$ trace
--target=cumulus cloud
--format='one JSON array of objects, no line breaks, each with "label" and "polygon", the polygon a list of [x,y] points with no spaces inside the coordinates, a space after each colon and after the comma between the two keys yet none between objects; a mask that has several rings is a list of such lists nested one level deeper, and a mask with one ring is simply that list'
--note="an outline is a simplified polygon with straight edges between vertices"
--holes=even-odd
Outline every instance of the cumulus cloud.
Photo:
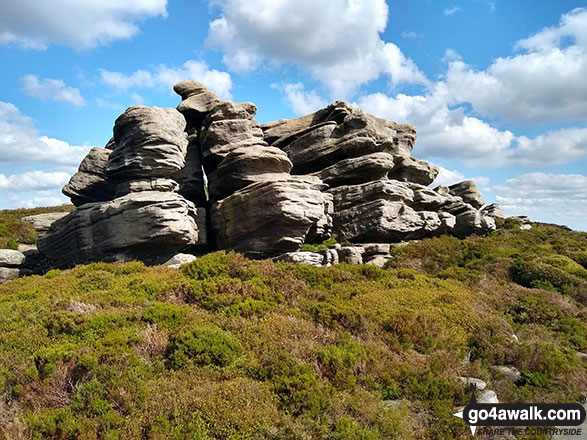
[{"label": "cumulus cloud", "polygon": [[222,50],[224,63],[233,71],[249,71],[257,68],[265,61],[274,66],[286,63],[293,63],[310,72],[313,77],[328,87],[334,97],[341,98],[351,95],[357,87],[382,75],[388,75],[393,85],[402,82],[428,84],[427,79],[412,61],[403,54],[395,44],[384,42],[380,37],[387,24],[388,8],[385,0],[348,1],[344,0],[285,0],[277,2],[267,2],[263,0],[220,0],[214,3],[221,6],[221,16],[210,23],[208,38],[209,44]]},{"label": "cumulus cloud", "polygon": [[22,191],[29,190],[45,190],[59,188],[59,189],[65,185],[69,180],[72,174],[65,172],[55,172],[33,171],[7,176],[0,173],[0,190]]},{"label": "cumulus cloud", "polygon": [[0,1],[0,44],[16,44],[26,48],[37,49],[45,49],[51,44],[61,44],[77,49],[85,49],[107,44],[115,40],[132,38],[139,31],[138,22],[149,17],[166,16],[167,0],[131,0],[122,2],[110,1],[78,0],[74,1],[68,0],[39,1],[34,0]]},{"label": "cumulus cloud", "polygon": [[139,70],[129,74],[101,69],[101,75],[103,82],[109,86],[122,91],[139,88],[158,88],[171,90],[173,84],[182,80],[190,79],[202,82],[209,88],[216,93],[223,99],[231,99],[231,93],[232,81],[229,73],[211,69],[204,61],[188,60],[182,66],[176,67],[171,67],[164,65],[160,65],[151,70]]},{"label": "cumulus cloud", "polygon": [[22,77],[23,91],[29,96],[46,101],[50,100],[55,101],[67,102],[75,106],[85,106],[85,101],[80,92],[77,88],[67,86],[62,80],[48,78],[39,80],[37,76],[30,74]]},{"label": "cumulus cloud", "polygon": [[21,113],[17,107],[10,103],[0,102],[0,164],[13,163],[26,163],[35,162],[55,164],[73,165],[77,166],[91,147],[87,146],[73,146],[64,141],[44,136],[40,137],[32,119]]},{"label": "cumulus cloud", "polygon": [[394,98],[380,93],[363,96],[359,101],[359,105],[367,111],[377,116],[400,122],[409,122],[418,128],[418,139],[415,146],[417,154],[426,157],[436,157],[462,160],[465,165],[473,167],[526,166],[561,164],[587,157],[587,128],[569,128],[552,131],[536,137],[516,136],[511,130],[501,130],[476,117],[468,116],[463,107],[454,106],[452,97],[444,82],[438,82],[430,93],[426,95],[410,96],[399,94]]},{"label": "cumulus cloud", "polygon": [[496,195],[496,199],[505,215],[527,215],[533,220],[565,224],[578,230],[587,230],[587,176],[575,174],[528,173],[507,180],[503,183],[492,188]]},{"label": "cumulus cloud", "polygon": [[446,78],[447,86],[456,101],[469,102],[478,113],[485,116],[499,116],[513,123],[538,123],[585,119],[587,115],[587,80],[587,8],[578,8],[563,15],[558,26],[546,28],[524,40],[517,42],[516,48],[525,52],[514,56],[498,58],[485,70],[477,71],[460,60],[450,63]]},{"label": "cumulus cloud", "polygon": [[294,84],[288,84],[282,85],[276,84],[272,84],[272,87],[283,92],[288,105],[296,114],[303,115],[310,114],[327,105],[328,103],[323,99],[314,91],[305,91],[302,83],[296,83]]}]

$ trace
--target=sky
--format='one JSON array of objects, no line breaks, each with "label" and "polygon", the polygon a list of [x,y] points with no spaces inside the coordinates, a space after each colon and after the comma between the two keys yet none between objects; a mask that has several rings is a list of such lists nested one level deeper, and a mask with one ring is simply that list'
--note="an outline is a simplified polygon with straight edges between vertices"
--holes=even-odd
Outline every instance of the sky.
[{"label": "sky", "polygon": [[416,126],[419,135],[412,154],[441,167],[435,186],[474,178],[487,203],[498,202],[506,215],[526,215],[536,221],[562,224],[587,231],[587,2],[540,0],[472,0],[450,1],[414,0],[126,0],[0,1],[0,209],[54,205],[69,201],[59,192],[90,148],[108,143],[116,117],[132,104],[176,107],[180,99],[172,90],[173,83],[186,79],[200,80],[224,99],[255,102],[259,109],[256,117],[261,123],[310,113],[336,100],[344,100],[379,117]]}]

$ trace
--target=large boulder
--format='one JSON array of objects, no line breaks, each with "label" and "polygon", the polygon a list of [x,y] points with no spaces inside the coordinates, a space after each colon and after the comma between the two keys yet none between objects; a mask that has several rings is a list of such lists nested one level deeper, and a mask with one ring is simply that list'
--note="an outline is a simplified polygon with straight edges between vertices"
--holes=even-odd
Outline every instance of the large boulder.
[{"label": "large boulder", "polygon": [[456,196],[461,197],[464,202],[469,204],[478,209],[482,207],[485,203],[474,181],[472,180],[466,180],[453,185],[449,187],[450,194]]},{"label": "large boulder", "polygon": [[333,199],[335,212],[357,206],[369,201],[373,201],[381,199],[389,201],[399,201],[409,203],[413,202],[414,193],[409,184],[393,180],[379,180],[358,185],[351,185],[336,187],[327,191],[333,195]]},{"label": "large boulder", "polygon": [[385,178],[387,177],[388,173],[394,166],[394,159],[392,155],[388,153],[373,153],[359,157],[346,159],[342,160],[331,166],[319,171],[314,174],[327,184],[332,188],[337,186],[346,185],[354,185]]},{"label": "large boulder", "polygon": [[70,198],[73,204],[77,206],[88,203],[112,200],[114,196],[116,185],[108,181],[105,171],[112,150],[104,148],[92,148],[80,164],[78,172],[72,176],[69,182],[62,189],[63,194]]},{"label": "large boulder", "polygon": [[427,185],[431,184],[439,173],[439,168],[423,160],[407,156],[399,156],[395,158],[395,165],[388,175],[390,179],[416,183],[423,185]]},{"label": "large boulder", "polygon": [[271,257],[299,250],[304,242],[311,227],[325,216],[325,205],[327,198],[320,190],[323,186],[318,179],[298,178],[284,174],[282,179],[278,180],[254,183],[215,203],[212,207],[212,224],[220,247],[224,249],[233,249],[254,257]]},{"label": "large boulder", "polygon": [[137,259],[150,264],[162,263],[185,248],[199,244],[204,244],[198,230],[197,219],[198,215],[205,215],[205,210],[197,210],[195,206],[178,194],[171,192],[142,191],[135,192],[108,202],[86,204],[54,223],[47,234],[38,240],[38,249],[59,267],[69,267],[94,261],[108,261]]},{"label": "large boulder", "polygon": [[340,240],[355,242],[373,241],[382,242],[390,242],[413,239],[418,239],[428,236],[436,235],[445,228],[445,223],[437,213],[428,211],[416,211],[411,208],[401,201],[391,201],[383,199],[375,200],[352,206],[346,209],[336,210],[333,217],[333,233]]},{"label": "large boulder", "polygon": [[209,175],[209,189],[210,199],[219,200],[253,183],[283,178],[282,174],[289,174],[292,165],[286,154],[281,150],[273,147],[261,146],[251,146],[238,148],[229,153],[222,161],[216,170]]},{"label": "large boulder", "polygon": [[505,217],[498,205],[497,203],[493,203],[491,204],[486,206],[481,209],[481,212],[485,215],[491,217],[495,219],[504,219]]},{"label": "large boulder", "polygon": [[129,108],[117,118],[114,128],[114,138],[116,145],[110,156],[105,170],[108,177],[120,180],[127,180],[131,178],[160,177],[168,177],[180,171],[185,165],[188,142],[185,130],[186,122],[181,113],[174,109],[168,108],[134,106]]},{"label": "large boulder", "polygon": [[203,83],[189,80],[176,83],[173,88],[175,92],[182,97],[182,102],[178,105],[177,109],[185,118],[187,123],[188,133],[199,129],[206,115],[214,109],[214,107],[222,101],[219,97],[207,88]]}]

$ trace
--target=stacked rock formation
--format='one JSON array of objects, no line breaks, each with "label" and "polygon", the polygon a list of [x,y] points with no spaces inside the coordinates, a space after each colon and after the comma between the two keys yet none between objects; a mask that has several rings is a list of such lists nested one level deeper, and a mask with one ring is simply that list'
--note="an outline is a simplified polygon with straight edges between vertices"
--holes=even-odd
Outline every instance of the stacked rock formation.
[{"label": "stacked rock formation", "polygon": [[[473,182],[468,181],[449,187],[428,188],[439,172],[435,166],[410,156],[416,137],[414,127],[377,118],[340,101],[307,116],[260,125],[254,118],[258,108],[251,102],[238,103],[222,100],[202,84],[194,81],[182,81],[173,88],[183,99],[176,109],[136,106],[128,108],[115,122],[112,139],[105,148],[92,149],[63,191],[78,208],[72,213],[57,221],[39,242],[39,249],[60,267],[100,260],[139,259],[150,264],[162,263],[178,253],[200,253],[220,249],[232,249],[257,258],[277,257],[289,261],[306,261],[312,264],[358,263],[364,261],[382,265],[388,257],[390,243],[448,233],[461,237],[471,234],[482,234],[496,228],[492,217],[499,209],[480,211],[483,201]],[[320,243],[333,236],[340,241],[350,241],[358,245],[323,250],[319,253],[297,253],[303,244]]]},{"label": "stacked rock formation", "polygon": [[60,268],[93,261],[112,261],[120,259],[138,259],[151,264],[165,261],[185,247],[206,246],[206,211],[204,207],[199,209],[191,202],[178,193],[179,184],[170,177],[184,168],[188,145],[185,119],[176,109],[136,106],[126,110],[115,122],[113,142],[108,143],[113,149],[93,149],[83,161],[79,170],[64,189],[65,194],[69,195],[79,208],[52,224],[48,233],[39,239],[38,248]]},{"label": "stacked rock formation", "polygon": [[329,186],[328,193],[332,195],[334,204],[333,233],[339,240],[355,242],[389,242],[414,239],[449,233],[462,237],[476,233],[485,233],[495,228],[494,219],[478,211],[484,203],[473,181],[462,182],[449,188],[439,187],[434,190],[428,188],[438,174],[438,168],[424,161],[410,156],[416,137],[415,128],[409,125],[382,120],[342,102],[336,102],[313,114],[290,120],[281,120],[263,125],[266,142],[285,151],[293,164],[292,174],[318,176]]}]

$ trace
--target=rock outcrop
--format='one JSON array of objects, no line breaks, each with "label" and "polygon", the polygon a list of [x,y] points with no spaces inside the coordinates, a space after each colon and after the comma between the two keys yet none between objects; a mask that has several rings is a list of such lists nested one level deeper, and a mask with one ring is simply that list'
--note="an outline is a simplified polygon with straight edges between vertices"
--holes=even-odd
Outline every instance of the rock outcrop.
[{"label": "rock outcrop", "polygon": [[[197,81],[182,81],[173,87],[182,99],[177,109],[139,106],[130,107],[115,121],[112,139],[105,148],[93,148],[63,191],[78,208],[53,224],[45,236],[39,240],[39,248],[57,267],[102,260],[139,259],[150,264],[164,263],[174,256],[183,253],[195,256],[216,249],[232,249],[257,258],[272,258],[320,265],[369,263],[382,267],[389,258],[390,244],[444,234],[462,237],[472,234],[484,234],[494,229],[499,210],[494,204],[480,210],[484,203],[473,181],[467,181],[448,187],[428,188],[438,174],[437,166],[410,156],[416,140],[415,127],[377,118],[340,100],[310,115],[260,125],[255,118],[257,108],[253,103],[224,101]],[[331,237],[344,241],[367,244],[323,249],[310,253],[299,253],[303,244],[318,244]]]}]

